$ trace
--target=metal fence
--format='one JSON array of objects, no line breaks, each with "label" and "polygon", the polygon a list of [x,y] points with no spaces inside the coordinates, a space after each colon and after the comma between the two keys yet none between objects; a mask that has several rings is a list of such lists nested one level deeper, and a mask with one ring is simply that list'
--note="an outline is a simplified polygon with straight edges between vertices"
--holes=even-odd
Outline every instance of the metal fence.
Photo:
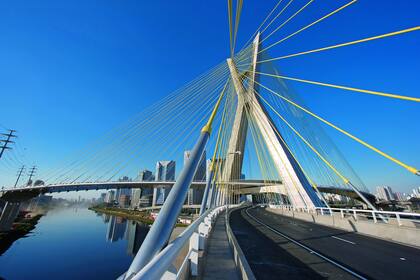
[{"label": "metal fence", "polygon": [[[404,225],[403,221],[410,221],[419,225],[420,221],[420,214],[416,213],[404,212],[382,211],[365,210],[361,209],[337,208],[318,207],[312,208],[299,208],[287,205],[276,205],[270,204],[269,207],[271,208],[289,210],[287,211],[302,212],[311,214],[322,215],[328,215],[332,216],[334,213],[338,214],[343,219],[350,216],[357,220],[362,219],[366,220],[370,220],[376,223],[382,222],[387,223],[391,220],[395,218],[397,226],[402,226]],[[385,216],[385,219],[381,218]]]}]

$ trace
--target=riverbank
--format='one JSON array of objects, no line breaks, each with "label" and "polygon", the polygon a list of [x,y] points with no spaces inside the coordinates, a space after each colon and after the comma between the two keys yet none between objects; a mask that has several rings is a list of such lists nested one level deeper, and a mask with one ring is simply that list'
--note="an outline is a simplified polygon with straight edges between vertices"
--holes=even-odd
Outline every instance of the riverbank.
[{"label": "riverbank", "polygon": [[119,208],[115,207],[97,206],[93,206],[88,208],[90,210],[101,213],[120,217],[140,222],[144,224],[148,224],[149,225],[153,224],[154,220],[150,217],[150,214],[144,211],[138,211]]},{"label": "riverbank", "polygon": [[13,226],[11,230],[6,232],[0,232],[0,255],[7,251],[14,242],[19,239],[26,236],[28,233],[34,229],[39,220],[43,215],[38,214],[30,218],[23,218],[19,219],[13,223]]},{"label": "riverbank", "polygon": [[[110,207],[98,205],[97,206],[93,206],[88,208],[88,209],[99,213],[111,215],[121,217],[130,220],[141,222],[141,223],[150,225],[153,224],[154,220],[150,215],[151,214],[147,211],[132,210],[114,207]],[[180,223],[176,223],[176,227],[184,227],[188,226],[188,225]]]}]

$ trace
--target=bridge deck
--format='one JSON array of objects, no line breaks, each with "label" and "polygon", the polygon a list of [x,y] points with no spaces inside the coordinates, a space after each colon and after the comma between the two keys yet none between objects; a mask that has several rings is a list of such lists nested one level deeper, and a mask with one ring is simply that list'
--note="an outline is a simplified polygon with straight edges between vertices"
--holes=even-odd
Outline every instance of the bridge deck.
[{"label": "bridge deck", "polygon": [[[420,249],[405,246],[366,236],[292,218],[275,214],[259,207],[254,209],[235,211],[231,214],[231,226],[244,253],[254,273],[261,279],[271,279],[271,275],[283,275],[290,279],[354,279],[352,275],[339,268],[336,264],[341,264],[352,271],[369,279],[413,279],[417,277],[420,264]],[[299,243],[333,261],[333,264],[288,240],[284,237],[290,237]]]},{"label": "bridge deck", "polygon": [[210,236],[207,251],[207,255],[203,273],[203,279],[206,280],[221,279],[238,280],[240,279],[236,269],[235,263],[233,257],[233,253],[228,242],[228,239],[226,231],[225,216],[224,212],[219,215],[216,221],[213,231]]}]

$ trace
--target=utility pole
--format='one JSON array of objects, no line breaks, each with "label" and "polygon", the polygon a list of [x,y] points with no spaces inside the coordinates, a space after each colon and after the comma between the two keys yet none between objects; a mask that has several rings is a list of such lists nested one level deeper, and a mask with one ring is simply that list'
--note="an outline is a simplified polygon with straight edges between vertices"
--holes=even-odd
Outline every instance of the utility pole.
[{"label": "utility pole", "polygon": [[15,130],[9,130],[9,133],[7,134],[1,133],[0,135],[6,136],[7,137],[6,140],[0,140],[0,144],[2,141],[3,145],[0,148],[0,158],[1,158],[3,154],[6,149],[11,149],[11,147],[8,147],[8,144],[12,143],[16,143],[10,139],[18,137],[14,134],[17,131]]},{"label": "utility pole", "polygon": [[21,165],[23,166],[19,169],[16,182],[15,183],[14,187],[15,189],[23,172],[25,167],[25,165]]},{"label": "utility pole", "polygon": [[29,185],[33,182],[31,180],[36,171],[36,166],[34,166],[30,169],[29,174],[29,178],[27,184],[28,185]]}]

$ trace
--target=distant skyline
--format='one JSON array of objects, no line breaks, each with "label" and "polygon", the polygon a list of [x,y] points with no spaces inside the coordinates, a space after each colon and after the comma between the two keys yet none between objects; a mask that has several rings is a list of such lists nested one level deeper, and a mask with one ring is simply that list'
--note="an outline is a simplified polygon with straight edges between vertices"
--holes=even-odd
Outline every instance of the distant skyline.
[{"label": "distant skyline", "polygon": [[[0,186],[13,184],[18,169],[23,162],[28,168],[35,164],[42,170],[49,169],[63,157],[92,141],[225,59],[229,56],[229,37],[226,1],[99,1],[87,0],[63,1],[41,0],[42,1],[0,2],[0,62],[0,133],[7,128],[17,129],[18,138],[14,151],[0,160]],[[420,97],[418,82],[420,31],[408,34],[326,52],[282,60],[275,64],[287,76],[333,83],[411,96]],[[402,101],[293,83],[294,90],[304,99],[307,106],[317,113],[413,166],[420,169],[420,108],[418,103]],[[278,56],[363,38],[417,26],[419,21],[420,2],[407,0],[401,1],[359,1],[347,9],[270,50],[270,56]],[[393,190],[408,193],[414,188],[420,186],[420,177],[411,174],[327,127],[326,131],[373,194],[377,186],[390,186]],[[249,0],[244,3],[238,34],[237,50],[241,49],[278,0],[265,1]],[[349,1],[314,1],[305,11],[282,28],[267,44],[282,38]],[[308,1],[295,0],[292,13]],[[154,166],[139,166],[139,171],[145,168],[154,171]],[[275,26],[287,18],[283,16]]]}]

